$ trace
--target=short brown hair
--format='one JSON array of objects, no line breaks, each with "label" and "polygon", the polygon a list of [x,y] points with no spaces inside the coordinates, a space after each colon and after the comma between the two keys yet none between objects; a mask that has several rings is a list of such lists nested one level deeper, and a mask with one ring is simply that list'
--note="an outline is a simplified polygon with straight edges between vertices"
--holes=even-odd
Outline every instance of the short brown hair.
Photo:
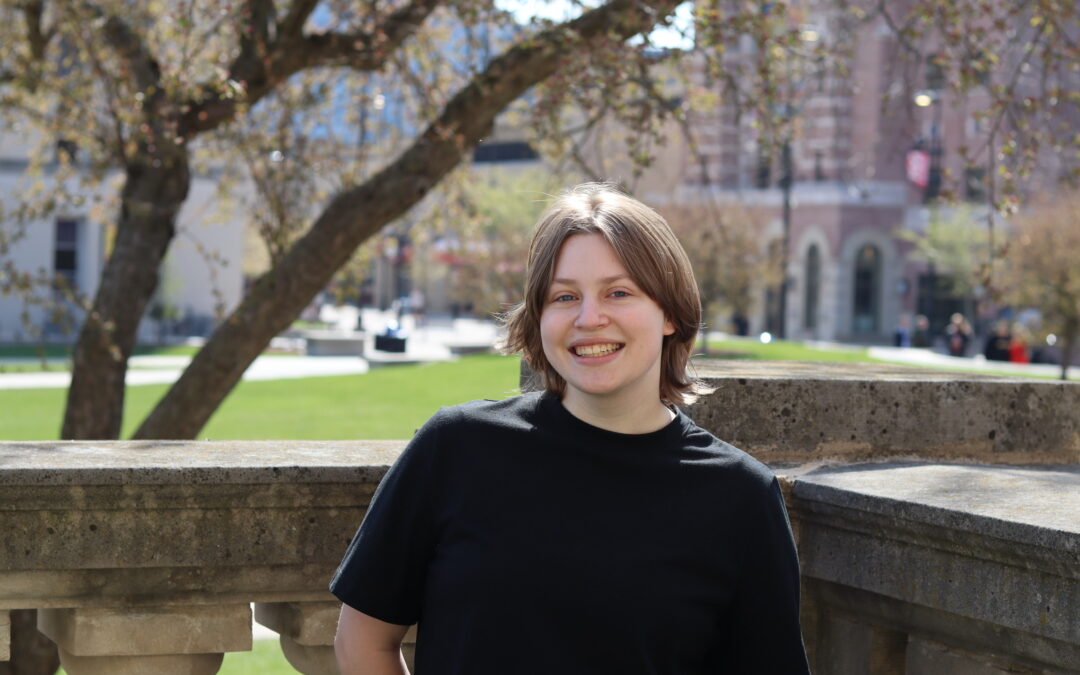
[{"label": "short brown hair", "polygon": [[689,356],[702,322],[700,296],[689,259],[665,220],[657,212],[608,183],[584,183],[568,190],[555,200],[537,222],[530,245],[523,301],[501,317],[508,331],[502,347],[508,353],[520,352],[527,364],[543,378],[545,388],[562,395],[566,384],[544,355],[540,329],[540,321],[558,257],[565,240],[575,234],[599,234],[606,240],[638,286],[659,305],[675,329],[673,334],[663,337],[659,398],[666,403],[682,405],[693,403],[699,396],[713,391],[687,372]]}]

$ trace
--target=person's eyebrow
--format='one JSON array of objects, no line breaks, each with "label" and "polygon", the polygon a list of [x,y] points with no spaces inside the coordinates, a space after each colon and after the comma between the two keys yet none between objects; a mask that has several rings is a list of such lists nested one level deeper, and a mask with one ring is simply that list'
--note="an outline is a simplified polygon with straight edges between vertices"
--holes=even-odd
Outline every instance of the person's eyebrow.
[{"label": "person's eyebrow", "polygon": [[[633,281],[628,275],[620,274],[599,279],[600,284],[609,284],[620,280]],[[575,285],[577,281],[572,279],[562,278],[553,278],[551,284]]]}]

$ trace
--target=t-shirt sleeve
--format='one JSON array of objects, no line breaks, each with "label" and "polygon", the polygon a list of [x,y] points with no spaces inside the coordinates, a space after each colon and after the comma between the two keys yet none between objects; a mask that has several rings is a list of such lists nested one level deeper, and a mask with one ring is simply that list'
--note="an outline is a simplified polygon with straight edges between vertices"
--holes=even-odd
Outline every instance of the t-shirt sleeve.
[{"label": "t-shirt sleeve", "polygon": [[742,577],[736,597],[734,646],[736,667],[731,672],[777,675],[801,675],[809,672],[800,626],[799,597],[799,566],[795,544],[783,497],[777,480],[774,476],[764,493],[746,513],[746,533]]},{"label": "t-shirt sleeve", "polygon": [[330,591],[347,605],[363,613],[389,623],[410,625],[419,622],[428,567],[433,555],[436,540],[433,507],[436,471],[434,466],[440,438],[447,422],[447,415],[444,409],[431,418],[416,434],[386,474],[374,494],[366,514],[330,584]]}]

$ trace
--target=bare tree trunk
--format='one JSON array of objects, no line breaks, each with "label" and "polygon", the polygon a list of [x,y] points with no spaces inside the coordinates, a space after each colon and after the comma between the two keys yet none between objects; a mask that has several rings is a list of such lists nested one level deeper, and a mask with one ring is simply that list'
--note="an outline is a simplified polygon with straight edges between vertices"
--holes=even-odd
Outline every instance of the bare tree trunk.
[{"label": "bare tree trunk", "polygon": [[545,31],[526,43],[515,46],[495,60],[450,100],[437,120],[397,160],[367,182],[338,195],[285,257],[260,279],[229,318],[215,332],[139,428],[134,438],[180,439],[194,437],[239,380],[244,371],[277,333],[283,330],[328,282],[362,242],[421,200],[490,131],[496,115],[528,89],[552,75],[562,62],[560,57],[590,38],[605,36],[622,40],[649,28],[672,11],[678,0],[614,0],[565,25]]},{"label": "bare tree trunk", "polygon": [[166,156],[144,152],[128,163],[114,248],[105,266],[92,308],[81,328],[73,359],[73,379],[69,389],[61,439],[115,439],[119,437],[123,412],[125,378],[128,360],[134,347],[138,326],[158,284],[159,269],[168,246],[175,234],[175,220],[189,189],[190,175],[186,150],[178,147]]},{"label": "bare tree trunk", "polygon": [[1076,332],[1072,332],[1063,336],[1061,360],[1061,366],[1060,379],[1064,381],[1068,379],[1068,369],[1071,364],[1077,341],[1077,336]]}]

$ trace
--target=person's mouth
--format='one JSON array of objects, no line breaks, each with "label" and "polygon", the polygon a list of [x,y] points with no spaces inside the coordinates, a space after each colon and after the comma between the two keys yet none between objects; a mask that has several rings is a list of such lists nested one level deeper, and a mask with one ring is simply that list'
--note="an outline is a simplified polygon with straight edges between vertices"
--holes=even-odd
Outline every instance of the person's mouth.
[{"label": "person's mouth", "polygon": [[574,354],[580,357],[597,357],[606,356],[619,350],[624,346],[622,343],[610,342],[608,343],[600,343],[572,346],[571,350]]}]

